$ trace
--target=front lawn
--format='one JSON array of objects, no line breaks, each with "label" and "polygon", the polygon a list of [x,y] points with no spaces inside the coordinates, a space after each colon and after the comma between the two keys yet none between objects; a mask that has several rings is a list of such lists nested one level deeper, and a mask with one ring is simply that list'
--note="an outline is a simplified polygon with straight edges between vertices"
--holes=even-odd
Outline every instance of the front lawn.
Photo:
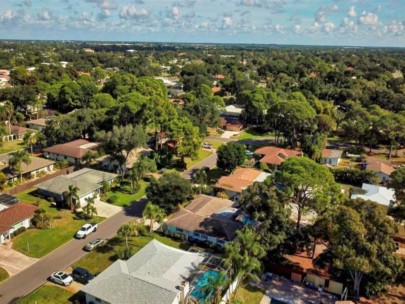
[{"label": "front lawn", "polygon": [[261,301],[264,295],[264,293],[261,289],[247,285],[241,285],[237,290],[233,300],[232,299],[232,304],[260,304]]},{"label": "front lawn", "polygon": [[20,304],[44,304],[65,303],[75,303],[76,296],[72,293],[67,290],[57,286],[51,285],[43,285],[22,299],[17,302]]},{"label": "front lawn", "polygon": [[204,142],[206,142],[212,145],[213,147],[213,148],[217,149],[221,146],[224,145],[224,142],[213,140],[204,140]]},{"label": "front lawn", "polygon": [[0,154],[8,153],[11,152],[23,149],[25,148],[25,146],[22,140],[14,140],[16,141],[6,142],[2,142],[0,149]]},{"label": "front lawn", "polygon": [[247,129],[243,131],[236,137],[236,138],[240,140],[249,139],[259,139],[270,138],[274,138],[274,134],[270,132],[264,132],[266,133],[259,132],[253,129]]},{"label": "front lawn", "polygon": [[[21,201],[37,205],[40,208],[45,209],[48,214],[53,217],[53,224],[52,228],[41,230],[35,229],[31,229],[17,236],[13,240],[13,249],[18,251],[31,257],[40,258],[44,256],[73,238],[75,233],[87,220],[80,219],[69,210],[63,209],[58,210],[57,208],[51,207],[51,203],[36,196],[34,189],[30,189],[17,195],[20,200]],[[104,219],[100,217],[94,217],[91,221],[100,222]]]},{"label": "front lawn", "polygon": [[4,268],[0,267],[0,282],[1,282],[7,279],[9,276],[7,272]]},{"label": "front lawn", "polygon": [[117,198],[113,200],[112,199],[111,204],[122,207],[126,207],[130,205],[134,202],[140,199],[144,196],[145,196],[145,191],[148,184],[147,182],[143,181],[140,182],[140,187],[136,193],[132,194],[131,193],[130,185],[126,185],[122,188],[123,187],[113,187],[111,191],[107,193],[106,198],[107,202],[110,202],[110,198],[114,196]]},{"label": "front lawn", "polygon": [[205,150],[201,148],[199,151],[198,157],[194,160],[193,160],[190,158],[185,158],[185,162],[187,166],[187,169],[189,169],[201,161],[208,157],[213,153],[209,152],[211,151]]},{"label": "front lawn", "polygon": [[[125,248],[125,240],[119,237],[114,237],[107,242],[104,246],[98,248],[84,257],[73,265],[73,267],[83,267],[91,272],[96,275],[103,271],[115,261],[118,260],[117,253]],[[129,247],[133,249],[132,253],[134,254],[147,244],[153,239],[155,239],[167,245],[179,249],[181,248],[186,249],[180,241],[175,240],[156,234],[151,235],[153,236],[142,236],[131,238],[129,240]]]}]

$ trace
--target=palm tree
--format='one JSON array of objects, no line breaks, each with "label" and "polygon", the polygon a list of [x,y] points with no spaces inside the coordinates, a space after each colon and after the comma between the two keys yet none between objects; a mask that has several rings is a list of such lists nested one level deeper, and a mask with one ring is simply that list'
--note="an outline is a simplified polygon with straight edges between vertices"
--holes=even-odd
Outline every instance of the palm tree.
[{"label": "palm tree", "polygon": [[132,236],[135,236],[137,232],[132,223],[127,223],[129,224],[125,224],[120,227],[117,233],[118,235],[126,237],[125,238],[126,247],[127,251],[129,249],[128,244],[128,238]]},{"label": "palm tree", "polygon": [[[212,276],[208,277],[207,284],[202,287],[202,292],[206,297],[207,299],[212,298],[211,302],[215,304],[219,303],[221,299],[221,292],[225,286],[229,281],[227,274],[223,271],[222,271],[218,273],[218,276]],[[210,297],[213,296],[213,298]]]},{"label": "palm tree", "polygon": [[8,130],[9,136],[11,133],[11,119],[14,112],[14,107],[10,100],[9,102],[8,100],[4,102],[4,103],[0,108],[0,116],[3,120],[8,122]]},{"label": "palm tree", "polygon": [[6,175],[2,172],[0,172],[0,191],[3,191],[4,189],[4,187],[7,181],[7,179]]},{"label": "palm tree", "polygon": [[77,186],[73,185],[69,185],[68,188],[68,190],[63,193],[63,195],[68,206],[72,211],[72,212],[75,211],[76,207],[77,207],[77,203],[75,203],[75,199],[76,201],[80,200],[78,193],[80,189]]},{"label": "palm tree", "polygon": [[96,153],[93,151],[87,151],[83,156],[82,160],[87,164],[85,165],[88,165],[96,159]]},{"label": "palm tree", "polygon": [[163,209],[162,209],[158,206],[153,204],[150,202],[148,202],[144,209],[143,213],[143,217],[149,219],[150,219],[150,233],[152,233],[152,232],[155,220],[156,221],[159,223],[161,223],[165,217],[165,213]]},{"label": "palm tree", "polygon": [[87,218],[89,219],[93,218],[94,214],[98,215],[96,207],[94,206],[95,204],[95,198],[93,197],[89,197],[85,199],[87,203],[86,206],[83,207],[83,210]]},{"label": "palm tree", "polygon": [[199,186],[199,194],[201,194],[203,187],[205,187],[208,178],[206,170],[204,168],[200,168],[194,173],[193,177],[194,183],[198,184]]},{"label": "palm tree", "polygon": [[138,160],[129,171],[128,174],[128,178],[130,179],[131,183],[131,187],[133,192],[135,192],[139,185],[140,180],[144,177],[147,171],[147,168],[145,164],[142,160]]},{"label": "palm tree", "polygon": [[35,145],[38,141],[38,136],[37,132],[33,131],[34,130],[30,130],[26,132],[23,138],[23,141],[25,145],[30,146],[31,154],[33,154],[33,145]]},{"label": "palm tree", "polygon": [[20,150],[13,154],[13,155],[9,160],[9,164],[10,168],[15,169],[19,172],[20,178],[21,183],[22,181],[22,175],[23,171],[22,168],[22,164],[30,165],[31,161],[29,154],[24,150]]}]

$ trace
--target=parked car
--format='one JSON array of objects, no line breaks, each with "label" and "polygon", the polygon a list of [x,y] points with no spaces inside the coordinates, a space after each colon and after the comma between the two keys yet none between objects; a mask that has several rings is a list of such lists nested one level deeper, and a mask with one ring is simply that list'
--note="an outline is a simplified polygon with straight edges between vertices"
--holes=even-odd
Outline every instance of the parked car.
[{"label": "parked car", "polygon": [[212,144],[206,142],[205,141],[202,145],[203,148],[208,149],[212,149],[213,148]]},{"label": "parked car", "polygon": [[87,237],[88,235],[97,230],[97,224],[95,223],[86,223],[88,224],[84,224],[79,231],[78,230],[75,236],[79,239],[83,239]]},{"label": "parked car", "polygon": [[105,240],[100,238],[97,238],[92,240],[84,246],[84,250],[89,251],[91,251],[97,247],[103,244],[104,244]]},{"label": "parked car", "polygon": [[51,274],[50,279],[50,281],[55,282],[53,283],[59,284],[64,286],[68,286],[69,285],[73,282],[73,278],[62,271],[58,271],[60,272],[55,272]]},{"label": "parked car", "polygon": [[254,152],[251,151],[246,149],[245,152],[246,156],[250,158],[252,158],[254,156]]},{"label": "parked car", "polygon": [[80,267],[75,267],[72,272],[72,276],[74,280],[83,284],[86,284],[93,279],[94,279],[94,277],[89,271],[85,269]]}]

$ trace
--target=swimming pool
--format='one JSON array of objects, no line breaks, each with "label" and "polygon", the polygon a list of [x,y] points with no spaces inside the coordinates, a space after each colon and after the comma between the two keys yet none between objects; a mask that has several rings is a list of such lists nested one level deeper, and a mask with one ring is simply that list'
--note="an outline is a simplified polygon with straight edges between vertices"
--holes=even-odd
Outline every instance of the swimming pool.
[{"label": "swimming pool", "polygon": [[207,270],[198,280],[196,283],[194,290],[191,292],[191,296],[196,299],[200,301],[201,304],[205,303],[205,301],[208,301],[211,297],[213,293],[213,292],[212,288],[205,288],[210,282],[209,283],[210,278],[217,279],[219,275],[219,272],[214,270]]}]

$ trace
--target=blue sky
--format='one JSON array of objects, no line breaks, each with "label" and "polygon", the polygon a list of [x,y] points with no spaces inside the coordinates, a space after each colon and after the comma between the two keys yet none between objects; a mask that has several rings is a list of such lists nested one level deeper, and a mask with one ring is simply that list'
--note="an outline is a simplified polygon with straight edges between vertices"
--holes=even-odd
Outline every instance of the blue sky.
[{"label": "blue sky", "polygon": [[0,39],[44,39],[77,40],[149,41],[192,42],[259,43],[382,46],[398,46],[405,47],[405,0],[387,0],[383,1],[369,0],[131,0],[0,0]]}]

